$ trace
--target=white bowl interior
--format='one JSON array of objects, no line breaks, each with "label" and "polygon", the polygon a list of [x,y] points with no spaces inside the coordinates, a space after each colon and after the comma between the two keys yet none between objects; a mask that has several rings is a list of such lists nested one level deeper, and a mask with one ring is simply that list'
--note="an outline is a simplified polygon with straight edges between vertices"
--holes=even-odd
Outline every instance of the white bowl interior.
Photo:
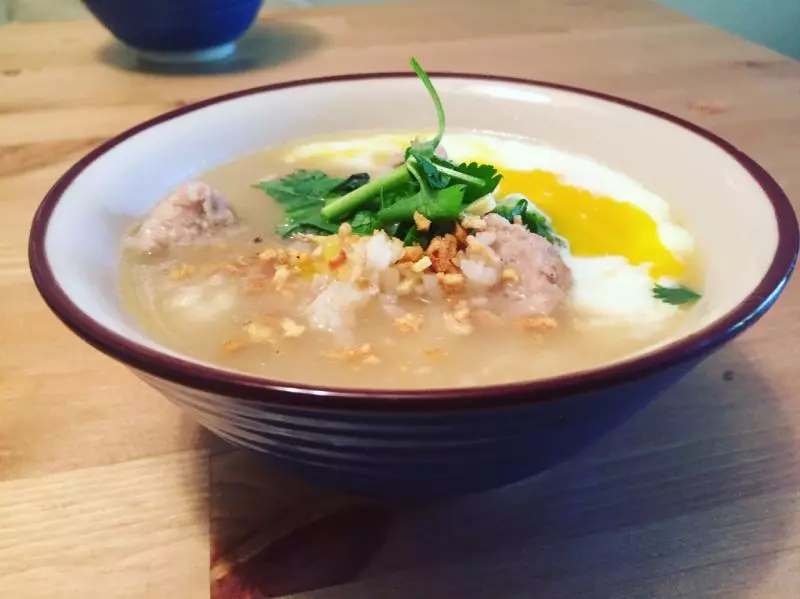
[{"label": "white bowl interior", "polygon": [[[146,129],[119,144],[90,164],[67,188],[52,215],[44,246],[57,282],[76,305],[105,328],[145,346],[176,355],[145,336],[122,306],[117,285],[118,247],[124,231],[156,201],[180,183],[213,166],[260,149],[299,138],[368,129],[417,129],[435,127],[432,105],[416,78],[384,78],[289,87],[216,103]],[[587,155],[635,179],[666,200],[681,214],[703,253],[705,265],[705,293],[679,336],[702,328],[732,309],[752,291],[767,271],[776,249],[778,238],[775,212],[759,184],[734,158],[708,140],[666,120],[611,102],[542,86],[461,78],[444,78],[436,81],[452,128],[489,130],[526,136],[567,151]]]}]

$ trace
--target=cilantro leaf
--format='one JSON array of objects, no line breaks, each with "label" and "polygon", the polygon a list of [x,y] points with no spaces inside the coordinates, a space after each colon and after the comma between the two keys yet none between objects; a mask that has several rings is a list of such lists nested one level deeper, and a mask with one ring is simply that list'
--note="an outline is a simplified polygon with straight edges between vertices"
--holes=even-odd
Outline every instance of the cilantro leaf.
[{"label": "cilantro leaf", "polygon": [[295,235],[302,234],[335,234],[339,228],[339,224],[329,222],[323,219],[320,214],[318,209],[309,209],[306,211],[299,211],[293,214],[291,218],[287,218],[285,223],[276,227],[275,230],[277,234],[284,238],[289,238]]},{"label": "cilantro leaf", "polygon": [[479,186],[469,185],[465,194],[464,201],[468,203],[493,192],[497,187],[502,177],[494,166],[487,164],[479,164],[475,162],[468,163],[470,164],[462,163],[456,169],[461,173],[482,180],[483,184]]},{"label": "cilantro leaf", "polygon": [[424,189],[411,196],[401,199],[379,211],[377,216],[381,223],[405,222],[412,221],[414,213],[418,212],[432,221],[447,220],[456,220],[460,213],[463,200],[465,187],[461,184],[428,193]]},{"label": "cilantro leaf", "polygon": [[555,246],[564,246],[565,244],[562,238],[555,234],[551,226],[545,217],[536,211],[528,209],[522,216],[522,224],[530,231],[542,237]]},{"label": "cilantro leaf", "polygon": [[501,216],[512,223],[517,216],[521,217],[523,213],[527,212],[528,203],[525,199],[521,199],[513,204],[502,204],[497,206],[493,212]]},{"label": "cilantro leaf", "polygon": [[502,176],[493,165],[481,164],[474,162],[457,164],[434,155],[429,160],[441,175],[446,175],[451,179],[467,185],[465,196],[465,203],[469,203],[494,191],[502,178]]},{"label": "cilantro leaf", "polygon": [[394,236],[403,240],[404,246],[410,246],[417,245],[426,250],[431,239],[436,236],[446,234],[438,230],[434,224],[429,231],[422,232],[418,230],[413,222],[406,222],[398,225]]},{"label": "cilantro leaf", "polygon": [[270,195],[284,207],[285,223],[276,227],[276,233],[285,238],[301,233],[324,234],[337,233],[338,225],[321,217],[321,210],[325,206],[324,197],[346,181],[339,178],[331,177],[319,170],[298,170],[280,179],[262,181],[254,186]]},{"label": "cilantro leaf", "polygon": [[364,185],[370,181],[370,175],[367,173],[357,173],[350,176],[337,185],[326,194],[326,197],[332,198],[344,195]]},{"label": "cilantro leaf", "polygon": [[403,242],[404,246],[423,245],[424,242],[423,237],[418,229],[414,225],[410,225],[406,233],[403,237]]},{"label": "cilantro leaf", "polygon": [[392,205],[402,199],[415,195],[420,191],[420,187],[414,179],[410,177],[408,182],[401,187],[384,192],[383,191],[378,199],[378,211]]},{"label": "cilantro leaf", "polygon": [[354,233],[358,235],[367,236],[372,234],[375,230],[380,228],[380,223],[374,213],[367,210],[362,210],[355,213],[350,221],[350,224]]},{"label": "cilantro leaf", "polygon": [[682,285],[675,287],[669,287],[658,285],[653,288],[653,297],[671,305],[680,305],[694,302],[700,299],[701,295],[687,287]]},{"label": "cilantro leaf", "polygon": [[317,170],[308,170],[300,169],[280,179],[261,181],[253,186],[262,190],[274,198],[278,203],[286,205],[296,205],[300,203],[307,205],[313,200],[320,201],[335,188],[344,182],[342,179],[328,176],[324,172]]},{"label": "cilantro leaf", "polygon": [[446,175],[439,171],[432,160],[417,150],[410,148],[407,152],[407,159],[414,165],[418,165],[417,173],[424,178],[424,183],[431,189],[442,189],[448,186],[451,180],[450,176]]},{"label": "cilantro leaf", "polygon": [[510,222],[514,222],[516,217],[520,217],[522,224],[530,231],[544,238],[552,244],[563,246],[565,241],[556,235],[546,217],[531,207],[529,203],[526,199],[522,198],[513,204],[502,204],[497,206],[493,212],[501,216]]}]

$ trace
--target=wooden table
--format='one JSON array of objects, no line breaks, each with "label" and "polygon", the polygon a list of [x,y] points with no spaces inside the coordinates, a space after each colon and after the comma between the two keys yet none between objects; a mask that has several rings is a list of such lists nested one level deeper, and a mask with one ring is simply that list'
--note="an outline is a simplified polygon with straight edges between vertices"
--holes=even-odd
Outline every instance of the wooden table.
[{"label": "wooden table", "polygon": [[581,456],[534,480],[473,498],[415,506],[375,505],[317,489],[263,468],[247,454],[221,446],[123,368],[78,341],[50,315],[33,289],[26,263],[26,239],[31,215],[50,183],[79,156],[109,136],[162,111],[218,93],[279,80],[351,71],[403,69],[412,52],[429,68],[528,76],[597,89],[644,102],[693,120],[730,139],[766,166],[792,196],[800,197],[800,64],[641,0],[455,1],[303,11],[264,17],[241,45],[241,55],[231,67],[214,73],[141,72],[96,23],[13,24],[0,28],[0,317],[0,598],[240,598],[298,593],[311,598],[409,598],[744,597],[798,598],[800,591],[800,281],[796,278],[774,310],[757,326],[706,363],[670,393]]}]

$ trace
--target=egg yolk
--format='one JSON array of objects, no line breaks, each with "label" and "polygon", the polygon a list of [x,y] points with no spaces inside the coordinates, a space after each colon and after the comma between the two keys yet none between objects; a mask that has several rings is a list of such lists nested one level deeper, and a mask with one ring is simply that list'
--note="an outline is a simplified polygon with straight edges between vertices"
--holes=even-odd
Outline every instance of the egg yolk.
[{"label": "egg yolk", "polygon": [[502,170],[501,194],[521,193],[551,218],[555,231],[569,241],[571,253],[575,256],[586,257],[617,255],[627,258],[632,265],[651,263],[650,275],[655,278],[662,276],[679,277],[683,272],[684,266],[663,244],[658,233],[657,223],[649,215],[634,204],[617,201],[610,197],[595,195],[589,191],[562,183],[554,173],[540,170],[527,171]]}]

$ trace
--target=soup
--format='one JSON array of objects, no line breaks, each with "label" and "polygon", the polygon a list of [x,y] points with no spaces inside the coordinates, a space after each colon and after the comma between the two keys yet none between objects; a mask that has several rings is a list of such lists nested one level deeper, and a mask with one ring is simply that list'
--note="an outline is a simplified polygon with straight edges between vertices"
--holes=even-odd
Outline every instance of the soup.
[{"label": "soup", "polygon": [[301,140],[288,146],[270,148],[215,168],[157,203],[125,240],[121,256],[121,291],[126,307],[151,338],[182,353],[219,366],[290,383],[369,388],[419,388],[473,386],[535,379],[603,365],[642,351],[672,335],[688,316],[701,283],[700,259],[691,236],[665,201],[629,178],[595,161],[527,140],[494,133],[465,131],[444,133],[442,121],[439,132],[357,132],[332,139]]}]

